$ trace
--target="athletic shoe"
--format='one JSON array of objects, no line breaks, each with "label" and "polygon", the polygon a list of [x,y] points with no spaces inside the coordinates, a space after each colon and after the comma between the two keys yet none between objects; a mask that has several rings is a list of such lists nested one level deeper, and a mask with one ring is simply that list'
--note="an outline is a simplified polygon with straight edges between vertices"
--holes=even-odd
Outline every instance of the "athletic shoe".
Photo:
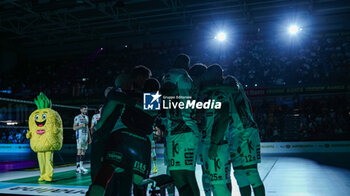
[{"label": "athletic shoe", "polygon": [[81,166],[80,169],[82,172],[83,173],[85,174],[88,173],[88,170]]},{"label": "athletic shoe", "polygon": [[156,174],[157,172],[158,171],[156,166],[154,166],[153,169],[153,174]]},{"label": "athletic shoe", "polygon": [[76,170],[77,175],[78,173],[82,173],[82,171],[80,167],[79,166]]}]

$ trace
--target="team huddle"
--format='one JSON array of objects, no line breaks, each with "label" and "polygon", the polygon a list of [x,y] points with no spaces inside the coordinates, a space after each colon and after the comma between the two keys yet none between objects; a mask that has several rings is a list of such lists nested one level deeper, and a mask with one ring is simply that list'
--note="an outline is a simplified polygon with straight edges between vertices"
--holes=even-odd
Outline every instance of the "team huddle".
[{"label": "team huddle", "polygon": [[[108,88],[105,93],[106,101],[103,107],[99,121],[94,127],[96,131],[92,134],[91,173],[92,184],[89,188],[87,195],[130,195],[133,183],[133,195],[146,195],[147,187],[141,185],[143,180],[148,178],[151,170],[151,142],[150,137],[155,131],[162,132],[166,135],[165,150],[165,157],[168,173],[173,179],[180,196],[199,196],[200,194],[195,174],[196,164],[200,164],[203,172],[202,179],[203,187],[206,195],[231,195],[231,166],[242,196],[251,195],[251,188],[256,196],[265,195],[265,189],[257,169],[257,165],[260,161],[260,140],[258,128],[253,118],[250,105],[243,88],[237,79],[232,76],[223,76],[223,69],[217,64],[206,66],[202,64],[196,64],[190,67],[190,58],[184,54],[178,55],[172,68],[165,74],[160,82],[156,79],[151,77],[151,70],[143,66],[135,67],[130,74],[121,74],[117,77],[114,88]],[[191,107],[156,110],[143,110],[142,98],[144,93],[157,93],[158,91],[162,96],[177,97],[182,101],[187,98],[203,102],[210,100],[221,103],[221,108],[200,109]],[[86,172],[82,163],[89,138],[89,132],[85,132],[88,119],[78,115],[75,120],[74,127],[77,132],[77,172]],[[168,188],[168,195],[174,195],[173,191]]]}]

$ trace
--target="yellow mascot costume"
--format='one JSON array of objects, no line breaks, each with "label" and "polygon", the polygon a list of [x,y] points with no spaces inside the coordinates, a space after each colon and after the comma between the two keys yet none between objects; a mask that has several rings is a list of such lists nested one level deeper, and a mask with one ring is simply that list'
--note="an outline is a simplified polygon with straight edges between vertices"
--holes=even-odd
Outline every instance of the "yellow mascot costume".
[{"label": "yellow mascot costume", "polygon": [[37,181],[52,181],[53,169],[53,152],[61,149],[63,141],[63,127],[61,118],[59,114],[51,108],[52,106],[51,100],[50,100],[41,92],[34,101],[37,106],[37,110],[32,113],[29,118],[29,130],[26,135],[27,138],[30,139],[30,145],[32,150],[37,153],[37,156],[41,173],[40,177]]}]

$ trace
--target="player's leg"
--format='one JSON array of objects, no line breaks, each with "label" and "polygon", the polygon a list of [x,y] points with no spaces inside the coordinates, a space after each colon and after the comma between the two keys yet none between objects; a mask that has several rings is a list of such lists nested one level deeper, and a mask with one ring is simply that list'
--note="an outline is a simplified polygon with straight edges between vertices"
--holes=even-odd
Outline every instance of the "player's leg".
[{"label": "player's leg", "polygon": [[81,140],[78,136],[76,141],[77,143],[77,148],[76,163],[76,173],[80,173],[82,172],[80,168],[80,157],[82,149],[81,146]]},{"label": "player's leg", "polygon": [[265,196],[265,188],[263,184],[257,187],[253,188],[254,194],[256,196]]},{"label": "player's leg", "polygon": [[[168,196],[174,196],[175,194],[175,186],[173,185],[171,185],[167,187],[167,190]],[[167,168],[166,169],[166,174],[169,175],[170,175],[169,166],[168,168],[167,164],[165,164]]]},{"label": "player's leg", "polygon": [[85,157],[86,150],[84,150],[86,149],[82,150],[80,157],[80,164],[79,162],[80,166],[80,170],[81,169],[83,173],[87,173],[89,171],[83,167],[83,164]]},{"label": "player's leg", "polygon": [[242,139],[240,133],[234,129],[230,129],[229,132],[228,136],[229,136],[228,140],[230,157],[234,171],[233,173],[240,191],[241,196],[251,196],[251,189],[250,184],[245,171],[242,166],[243,158],[243,153],[241,157],[241,154],[240,154],[242,150],[241,149]]},{"label": "player's leg", "polygon": [[246,172],[242,166],[237,166],[239,167],[234,167],[234,176],[237,182],[241,195],[242,196],[251,196],[251,189],[249,180],[248,180]]},{"label": "player's leg", "polygon": [[129,147],[135,152],[133,157],[132,157],[135,162],[134,161],[133,174],[133,178],[134,186],[133,190],[135,196],[146,196],[147,194],[147,185],[145,186],[141,186],[139,185],[142,180],[148,178],[150,174],[151,170],[151,157],[152,145],[149,137],[139,137],[129,136],[130,140],[134,143]]},{"label": "player's leg", "polygon": [[180,195],[181,196],[188,196],[193,195],[193,192],[189,183],[187,180],[186,174],[186,170],[172,170],[171,169],[170,174],[174,181],[174,183]]},{"label": "player's leg", "polygon": [[137,174],[134,174],[133,177],[133,182],[134,188],[133,186],[134,196],[146,196],[147,194],[147,184],[146,186],[142,186],[138,185],[143,181],[141,180],[145,179],[144,177]]},{"label": "player's leg", "polygon": [[198,149],[197,164],[201,165],[202,173],[202,184],[204,192],[206,196],[211,196],[212,188],[210,181],[210,177],[207,169],[205,165],[206,162],[208,157],[208,145],[204,144],[203,141],[199,141]]},{"label": "player's leg", "polygon": [[231,165],[229,161],[229,157],[228,146],[227,144],[221,144],[223,145],[219,145],[216,158],[212,160],[213,159],[209,159],[207,160],[208,166],[208,170],[210,177],[211,184],[213,188],[213,192],[215,196],[230,196],[231,194],[231,182],[230,175]]},{"label": "player's leg", "polygon": [[131,171],[123,171],[125,172],[118,173],[114,173],[114,174],[110,180],[105,190],[105,196],[127,195],[131,195],[131,189],[132,175],[129,175],[133,172]]},{"label": "player's leg", "polygon": [[245,166],[244,169],[247,175],[247,180],[248,178],[249,183],[253,189],[254,193],[255,196],[265,196],[265,190],[264,185],[262,181],[257,168],[257,164],[256,164],[249,166]]},{"label": "player's leg", "polygon": [[195,174],[195,171],[185,171],[186,173],[187,179],[190,186],[192,190],[194,196],[199,196],[200,194],[199,188],[198,185]]},{"label": "player's leg", "polygon": [[76,163],[76,171],[77,173],[81,173],[80,167],[80,163],[81,147],[81,135],[79,130],[76,130],[75,135],[76,133],[76,140],[77,148]]},{"label": "player's leg", "polygon": [[260,196],[264,196],[265,194],[265,189],[263,183],[259,174],[257,164],[261,162],[260,151],[260,138],[258,130],[254,128],[250,128],[246,130],[246,131],[251,133],[249,138],[247,140],[243,141],[241,146],[242,150],[243,160],[242,165],[247,175],[247,178],[250,184],[253,189],[255,195]]},{"label": "player's leg", "polygon": [[[130,190],[132,182],[132,173],[133,161],[129,152],[130,148],[127,147],[127,144],[123,143],[123,141],[132,142],[122,134],[120,132],[116,132],[111,135],[107,143],[104,156],[103,161],[90,189],[92,191],[91,193],[101,194],[112,195],[112,193],[118,192],[114,195],[130,195]],[[118,190],[114,190],[114,184],[109,186],[110,189],[106,190],[110,181],[114,174],[115,179],[111,182],[116,183],[121,182]]]},{"label": "player's leg", "polygon": [[217,184],[213,185],[213,192],[214,196],[230,196],[231,194],[230,190],[227,184]]},{"label": "player's leg", "polygon": [[211,196],[212,188],[210,181],[210,177],[204,165],[202,165],[202,183],[203,189],[205,193],[206,196]]},{"label": "player's leg", "polygon": [[251,196],[251,190],[250,183],[247,176],[246,172],[243,167],[242,164],[242,158],[237,151],[232,152],[231,150],[231,157],[232,163],[234,170],[234,176],[235,178],[240,191],[241,196]]},{"label": "player's leg", "polygon": [[198,145],[198,138],[191,132],[188,132],[169,136],[167,147],[167,152],[169,160],[169,167],[170,173],[174,180],[174,183],[178,190],[181,195],[199,195],[199,190],[197,182],[195,178],[195,171],[196,157]]},{"label": "player's leg", "polygon": [[81,135],[81,152],[79,157],[79,161],[80,169],[83,173],[87,173],[88,171],[88,170],[84,168],[83,164],[85,157],[86,150],[88,149],[88,134],[83,134],[85,135]]},{"label": "player's leg", "polygon": [[105,190],[110,180],[114,173],[115,169],[112,165],[107,163],[103,163],[100,168],[91,186],[90,187],[88,192],[87,195],[96,196],[103,195],[105,194]]},{"label": "player's leg", "polygon": [[91,180],[93,181],[101,165],[101,161],[103,154],[104,148],[104,144],[105,143],[97,141],[99,142],[93,142],[91,145],[91,167],[90,165],[91,173]]},{"label": "player's leg", "polygon": [[168,136],[167,141],[166,147],[167,161],[168,165],[167,166],[170,175],[173,179],[174,180],[174,184],[178,190],[181,196],[184,195],[191,195],[192,193],[190,186],[185,186],[187,185],[187,181],[185,177],[184,176],[184,172],[177,167],[179,167],[181,163],[180,162],[181,156],[179,151],[179,145],[176,141],[181,140],[180,134],[177,135],[174,135]]},{"label": "player's leg", "polygon": [[[169,163],[169,158],[167,148],[167,144],[168,142],[166,141],[170,140],[169,137],[170,136],[166,136],[165,140],[164,149],[164,164],[166,168],[166,174],[169,175],[170,175],[169,165],[170,161]],[[166,189],[168,194],[166,195],[170,196],[174,196],[175,190],[175,186],[173,185],[169,185]],[[160,194],[162,195],[160,196],[164,196],[167,194],[164,192]]]},{"label": "player's leg", "polygon": [[239,188],[241,196],[251,196],[251,188],[249,184],[248,186],[240,187]]}]

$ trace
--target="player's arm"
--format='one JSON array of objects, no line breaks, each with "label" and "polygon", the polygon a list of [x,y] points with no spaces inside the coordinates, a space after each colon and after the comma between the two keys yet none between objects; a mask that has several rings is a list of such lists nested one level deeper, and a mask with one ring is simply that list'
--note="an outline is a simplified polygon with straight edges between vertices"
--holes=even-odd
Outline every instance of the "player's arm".
[{"label": "player's arm", "polygon": [[[116,101],[110,100],[109,99],[106,104],[102,113],[101,112],[101,117],[96,126],[96,130],[105,130],[108,123],[108,121],[112,120],[112,118],[117,120],[119,117],[121,113],[121,109],[125,106]],[[116,116],[114,116],[112,115],[116,114]],[[113,125],[114,127],[114,124]]]},{"label": "player's arm", "polygon": [[93,134],[95,125],[93,124],[92,124],[90,129],[90,133]]},{"label": "player's arm", "polygon": [[[93,139],[99,140],[101,139],[105,139],[110,133],[121,114],[124,107],[124,105],[119,103],[119,102],[114,100],[109,97],[109,98],[102,111],[101,116],[96,126],[95,125],[96,130],[93,135]],[[109,93],[110,94],[113,92]]]},{"label": "player's arm", "polygon": [[211,142],[209,152],[209,158],[213,159],[214,158],[217,156],[217,148],[220,142],[224,137],[226,131],[228,127],[230,121],[229,112],[229,104],[228,102],[224,102],[220,110],[216,110],[216,114],[214,124],[212,129]]},{"label": "player's arm", "polygon": [[78,117],[75,117],[74,120],[73,129],[74,131],[79,129],[85,127],[85,124],[83,124],[79,125],[79,121]]},{"label": "player's arm", "polygon": [[[185,108],[187,109],[180,110],[181,112],[182,117],[186,125],[193,131],[195,135],[199,135],[199,131],[197,123],[194,119],[191,118],[192,110],[189,108]],[[189,97],[192,87],[192,82],[190,78],[186,77],[181,77],[183,78],[178,81],[179,96]],[[181,99],[179,100],[185,103],[186,103],[186,99]]]},{"label": "player's arm", "polygon": [[95,114],[92,118],[90,130],[91,136],[93,133],[94,129],[96,120],[95,116]]}]

